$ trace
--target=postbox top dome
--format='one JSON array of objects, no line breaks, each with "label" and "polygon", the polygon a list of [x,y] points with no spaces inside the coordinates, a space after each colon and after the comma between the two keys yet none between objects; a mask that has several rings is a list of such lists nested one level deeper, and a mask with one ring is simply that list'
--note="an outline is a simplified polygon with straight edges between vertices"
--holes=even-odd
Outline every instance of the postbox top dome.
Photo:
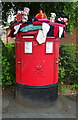
[{"label": "postbox top dome", "polygon": [[39,11],[41,12],[37,14],[36,17],[38,19],[47,19],[46,13],[45,15],[41,9]]}]

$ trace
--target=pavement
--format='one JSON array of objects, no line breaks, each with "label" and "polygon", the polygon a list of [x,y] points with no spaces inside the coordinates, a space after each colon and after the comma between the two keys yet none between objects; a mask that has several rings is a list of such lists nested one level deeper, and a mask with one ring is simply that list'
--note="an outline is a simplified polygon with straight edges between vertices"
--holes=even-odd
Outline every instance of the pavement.
[{"label": "pavement", "polygon": [[46,101],[46,100],[43,102],[44,101],[40,102],[42,101],[38,102],[40,101],[32,101],[32,100],[27,98],[26,101],[25,105],[21,100],[21,104],[18,100],[17,102],[14,92],[15,92],[13,88],[6,88],[8,89],[4,89],[2,93],[2,118],[76,118],[77,116],[76,117],[77,113],[76,114],[77,110],[77,106],[76,108],[77,100],[76,96],[72,96],[58,95],[58,99],[55,101]]}]

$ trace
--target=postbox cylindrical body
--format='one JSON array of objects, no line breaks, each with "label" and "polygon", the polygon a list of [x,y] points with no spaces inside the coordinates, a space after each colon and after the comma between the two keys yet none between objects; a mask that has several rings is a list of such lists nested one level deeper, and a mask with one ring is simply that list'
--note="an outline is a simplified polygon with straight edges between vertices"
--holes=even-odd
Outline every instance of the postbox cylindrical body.
[{"label": "postbox cylindrical body", "polygon": [[41,88],[46,87],[50,87],[58,84],[58,69],[59,49],[59,45],[60,43],[58,38],[51,37],[47,37],[45,43],[39,44],[38,43],[36,40],[37,35],[37,31],[31,31],[33,32],[28,32],[24,33],[20,32],[16,38],[16,83],[18,84],[25,85],[27,87],[33,87],[37,88],[39,87]]}]

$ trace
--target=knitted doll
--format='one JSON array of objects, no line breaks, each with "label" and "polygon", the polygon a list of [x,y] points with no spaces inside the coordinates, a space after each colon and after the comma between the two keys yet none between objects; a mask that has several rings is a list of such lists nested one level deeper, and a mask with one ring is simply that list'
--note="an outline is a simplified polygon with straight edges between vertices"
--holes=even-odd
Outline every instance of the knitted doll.
[{"label": "knitted doll", "polygon": [[28,21],[28,17],[30,9],[26,7],[25,7],[23,12],[22,21],[24,23]]},{"label": "knitted doll", "polygon": [[68,17],[63,14],[61,14],[59,18],[56,19],[56,23],[57,22],[67,25],[68,23]]},{"label": "knitted doll", "polygon": [[17,23],[23,22],[22,21],[22,14],[20,10],[18,10],[16,17],[15,16]]},{"label": "knitted doll", "polygon": [[55,22],[55,20],[56,14],[55,13],[51,13],[50,22]]},{"label": "knitted doll", "polygon": [[63,20],[63,21],[67,26],[68,22],[68,17],[66,15]]}]

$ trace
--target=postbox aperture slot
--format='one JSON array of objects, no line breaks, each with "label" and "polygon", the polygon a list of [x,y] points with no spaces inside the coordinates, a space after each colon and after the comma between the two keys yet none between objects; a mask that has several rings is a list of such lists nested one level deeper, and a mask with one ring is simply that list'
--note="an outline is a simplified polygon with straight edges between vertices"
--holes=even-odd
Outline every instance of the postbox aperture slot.
[{"label": "postbox aperture slot", "polygon": [[23,39],[24,38],[34,38],[34,35],[21,35]]},{"label": "postbox aperture slot", "polygon": [[56,38],[52,36],[53,37],[50,36],[47,36],[47,38]]},{"label": "postbox aperture slot", "polygon": [[32,53],[32,42],[25,42],[25,43],[24,49],[25,47],[24,51],[25,49],[24,53]]},{"label": "postbox aperture slot", "polygon": [[53,53],[53,42],[46,42],[46,53]]}]

